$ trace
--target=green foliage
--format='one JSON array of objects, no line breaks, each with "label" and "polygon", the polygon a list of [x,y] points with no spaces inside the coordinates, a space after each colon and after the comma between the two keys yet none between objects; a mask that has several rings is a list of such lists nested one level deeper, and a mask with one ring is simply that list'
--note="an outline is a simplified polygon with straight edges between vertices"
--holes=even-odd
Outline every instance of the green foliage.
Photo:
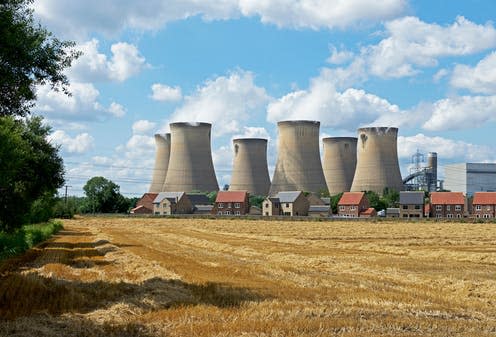
[{"label": "green foliage", "polygon": [[[40,215],[40,210],[32,210],[33,204],[37,199],[53,196],[58,188],[64,184],[63,173],[63,162],[59,155],[59,149],[48,142],[47,138],[51,128],[43,124],[41,116],[21,120],[8,116],[0,118],[0,224],[0,230],[12,231],[19,227],[23,224],[30,221],[31,211]],[[43,204],[42,199],[38,203]]]},{"label": "green foliage", "polygon": [[31,206],[30,212],[28,217],[27,222],[33,224],[37,223],[46,222],[54,217],[54,207],[57,201],[57,199],[52,192],[45,192],[42,196],[35,200]]},{"label": "green foliage", "polygon": [[262,208],[263,201],[265,200],[265,197],[260,195],[251,195],[249,198],[249,202],[250,206],[255,206],[261,208]]},{"label": "green foliage", "polygon": [[112,181],[102,177],[94,177],[87,181],[83,189],[86,195],[86,199],[81,206],[81,213],[119,213],[128,211],[130,207],[130,201],[120,194],[120,187]]},{"label": "green foliage", "polygon": [[62,223],[55,221],[42,224],[24,226],[12,233],[0,232],[0,260],[20,254],[29,249],[35,245],[48,239],[49,237],[63,228]]},{"label": "green foliage", "polygon": [[366,191],[365,194],[367,198],[369,201],[370,207],[374,208],[377,211],[388,208],[386,203],[376,192],[370,191]]},{"label": "green foliage", "polygon": [[318,194],[320,198],[321,196],[321,198],[324,197],[331,197],[331,196],[328,189],[321,189]]},{"label": "green foliage", "polygon": [[336,195],[330,197],[330,203],[333,215],[338,213],[338,205],[339,201],[341,198],[343,194],[344,193],[340,193]]},{"label": "green foliage", "polygon": [[73,197],[68,197],[67,200],[64,198],[59,198],[56,202],[53,208],[53,218],[63,218],[68,219],[73,218],[76,213],[78,213],[78,206],[81,202],[83,198]]},{"label": "green foliage", "polygon": [[60,41],[44,28],[35,23],[31,6],[33,0],[4,0],[0,4],[0,116],[26,116],[36,100],[35,86],[49,84],[53,90],[61,90],[68,95],[68,80],[63,71],[81,54],[73,50],[74,42]]},{"label": "green foliage", "polygon": [[365,193],[369,201],[371,207],[379,211],[388,208],[393,207],[397,207],[399,202],[399,192],[385,188],[382,196],[380,196],[376,193],[372,191],[366,191]]},{"label": "green foliage", "polygon": [[213,191],[208,193],[207,192],[207,197],[208,197],[210,202],[213,203],[215,202],[218,192],[217,191]]}]

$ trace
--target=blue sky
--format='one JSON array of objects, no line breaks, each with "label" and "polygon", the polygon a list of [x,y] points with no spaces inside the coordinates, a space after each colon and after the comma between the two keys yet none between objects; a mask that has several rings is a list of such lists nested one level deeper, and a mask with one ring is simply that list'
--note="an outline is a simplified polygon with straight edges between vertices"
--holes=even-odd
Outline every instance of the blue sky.
[{"label": "blue sky", "polygon": [[217,175],[220,185],[229,183],[232,156],[231,139],[240,136],[269,137],[268,162],[272,169],[276,162],[277,120],[310,119],[321,121],[321,136],[355,136],[357,128],[363,126],[399,126],[398,152],[403,175],[408,173],[411,157],[417,150],[438,152],[440,165],[458,162],[496,162],[496,139],[493,135],[496,124],[496,29],[493,22],[496,11],[496,2],[489,0],[420,1],[388,0],[377,2],[366,0],[230,0],[212,1],[177,0],[140,2],[127,0],[85,1],[40,0],[34,2],[35,16],[58,37],[73,40],[84,54],[67,72],[71,85],[72,96],[68,98],[45,87],[38,87],[38,102],[33,112],[43,115],[53,127],[52,142],[60,144],[66,167],[66,177],[70,193],[80,195],[84,184],[91,176],[102,175],[119,184],[126,195],[140,195],[148,189],[154,162],[154,133],[167,131],[170,121],[200,121],[213,123],[212,151]]}]

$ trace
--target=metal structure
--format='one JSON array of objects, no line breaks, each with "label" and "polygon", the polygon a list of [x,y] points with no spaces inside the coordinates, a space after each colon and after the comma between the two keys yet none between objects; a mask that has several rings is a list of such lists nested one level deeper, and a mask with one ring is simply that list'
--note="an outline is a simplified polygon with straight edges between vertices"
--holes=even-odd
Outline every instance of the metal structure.
[{"label": "metal structure", "polygon": [[170,133],[164,134],[166,135],[158,134],[154,135],[156,147],[155,162],[152,177],[152,181],[149,190],[150,193],[158,193],[164,191],[164,183],[166,178],[170,155],[171,137]]},{"label": "metal structure", "polygon": [[229,191],[247,191],[252,195],[267,195],[270,188],[270,180],[267,161],[267,139],[255,138],[241,138],[233,140],[234,151],[233,166],[231,180],[229,187]]},{"label": "metal structure", "polygon": [[322,168],[319,147],[319,134],[320,122],[299,120],[300,121],[284,121],[278,122],[278,157],[270,190],[269,195],[274,195],[281,191],[293,191],[297,190],[317,193],[327,188]]},{"label": "metal structure", "polygon": [[403,188],[403,184],[398,162],[397,147],[397,139],[398,129],[391,127],[369,127],[358,129],[357,158],[357,164],[353,181],[350,191],[373,191],[381,195],[383,194],[385,188],[393,189],[400,192]]},{"label": "metal structure", "polygon": [[356,167],[357,153],[357,138],[351,137],[329,137],[322,139],[323,143],[323,160],[322,165],[325,178],[330,195],[335,195],[344,192],[350,191]]},{"label": "metal structure", "polygon": [[417,150],[416,154],[412,155],[412,161],[414,165],[409,175],[402,180],[406,190],[415,191],[425,191],[432,192],[437,190],[437,186],[438,182],[437,177],[437,152],[430,152],[427,156],[427,162],[426,166],[422,167],[421,163],[425,161],[423,159],[425,156]]},{"label": "metal structure", "polygon": [[211,123],[191,123],[179,122],[170,124],[171,140],[170,158],[164,186],[164,191],[182,191],[186,192],[199,191],[217,191],[219,188],[213,165],[211,149]]}]

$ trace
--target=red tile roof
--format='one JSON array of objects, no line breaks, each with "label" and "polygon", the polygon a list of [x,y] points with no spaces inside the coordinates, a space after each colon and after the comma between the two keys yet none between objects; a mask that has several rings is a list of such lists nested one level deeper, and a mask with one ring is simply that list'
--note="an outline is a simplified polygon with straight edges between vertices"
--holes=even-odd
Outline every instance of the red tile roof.
[{"label": "red tile roof", "polygon": [[496,192],[476,192],[474,193],[473,204],[476,205],[496,205]]},{"label": "red tile roof", "polygon": [[462,205],[465,203],[465,199],[463,193],[461,192],[432,192],[431,194],[430,201],[431,199],[431,204],[452,205]]},{"label": "red tile roof", "polygon": [[361,212],[360,215],[371,216],[376,215],[376,210],[373,208],[370,208],[366,209],[367,210]]},{"label": "red tile roof", "polygon": [[341,198],[338,203],[338,205],[359,205],[361,201],[365,194],[364,192],[344,192]]},{"label": "red tile roof", "polygon": [[247,196],[247,192],[245,191],[219,191],[216,198],[216,202],[244,202]]}]

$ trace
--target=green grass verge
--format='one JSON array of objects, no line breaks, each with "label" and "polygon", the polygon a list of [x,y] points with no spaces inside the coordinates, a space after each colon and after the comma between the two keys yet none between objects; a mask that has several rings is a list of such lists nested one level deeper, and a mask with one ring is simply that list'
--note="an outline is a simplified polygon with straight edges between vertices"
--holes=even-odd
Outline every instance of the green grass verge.
[{"label": "green grass verge", "polygon": [[62,222],[53,220],[44,224],[26,225],[22,227],[22,228],[13,233],[8,233],[0,232],[0,260],[2,260],[22,253],[39,243],[44,241],[63,228]]}]

